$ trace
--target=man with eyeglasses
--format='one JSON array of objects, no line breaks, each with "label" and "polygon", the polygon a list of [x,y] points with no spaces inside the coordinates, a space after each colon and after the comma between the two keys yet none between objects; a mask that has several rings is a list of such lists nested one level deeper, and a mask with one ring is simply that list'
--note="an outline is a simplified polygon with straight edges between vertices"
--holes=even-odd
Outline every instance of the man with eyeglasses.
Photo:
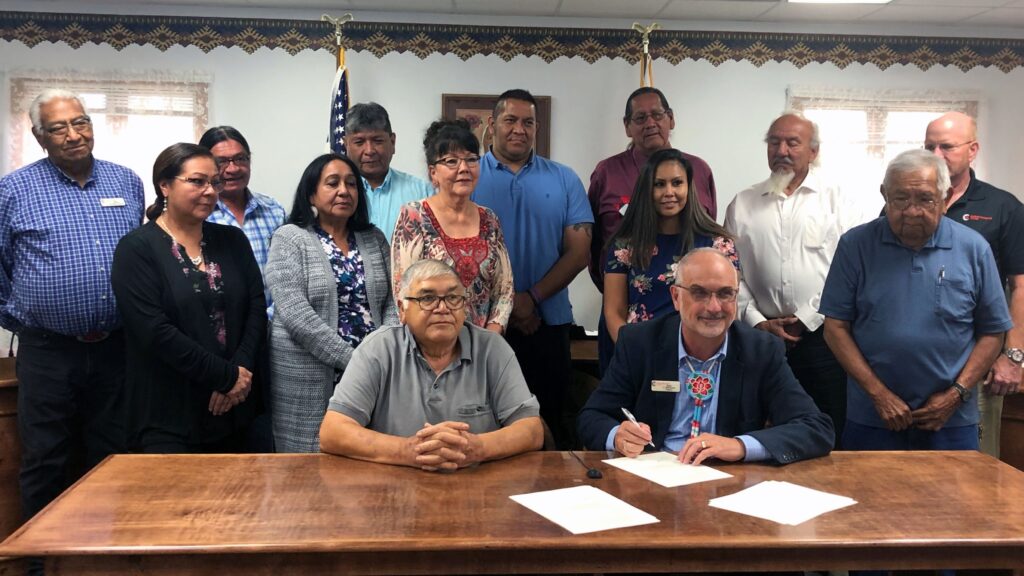
[{"label": "man with eyeglasses", "polygon": [[[662,91],[653,87],[642,87],[633,91],[627,99],[622,120],[626,136],[631,139],[627,149],[599,162],[591,175],[588,197],[596,222],[595,231],[591,242],[589,272],[596,287],[603,293],[603,265],[605,261],[604,245],[619,227],[633,193],[640,174],[650,155],[660,150],[671,148],[670,135],[675,126],[674,113]],[[717,194],[711,168],[702,158],[683,152],[683,156],[688,160],[693,168],[692,188],[696,193],[696,200],[714,220],[717,215]],[[607,333],[602,311],[599,322],[599,363],[602,373],[611,357],[613,343]]]},{"label": "man with eyeglasses", "polygon": [[817,312],[818,301],[840,236],[848,230],[878,215],[881,203],[867,203],[828,179],[818,168],[820,142],[817,124],[791,110],[774,119],[765,136],[769,178],[738,193],[726,210],[725,227],[733,234],[743,273],[740,289],[739,318],[749,325],[775,335],[786,344],[788,364],[801,384],[822,411],[832,418],[838,445],[846,418],[846,375],[824,341],[823,316]]},{"label": "man with eyeglasses", "polygon": [[430,471],[458,469],[485,461],[499,459],[542,447],[543,432],[537,399],[529,392],[512,350],[500,335],[465,322],[466,292],[454,268],[438,260],[419,260],[405,270],[399,284],[399,315],[402,326],[380,328],[365,339],[355,351],[331,399],[320,430],[321,451],[381,463],[415,467]]},{"label": "man with eyeglasses", "polygon": [[488,123],[493,134],[493,144],[480,163],[480,176],[472,200],[494,211],[501,223],[513,271],[514,291],[513,308],[505,335],[517,356],[530,389],[539,399],[543,417],[550,428],[559,448],[568,449],[573,444],[571,426],[565,421],[572,416],[564,409],[569,384],[572,380],[570,329],[574,318],[567,287],[587,264],[593,225],[593,218],[582,182],[570,167],[537,155],[534,148],[537,129],[536,100],[527,90],[513,89],[500,94]]},{"label": "man with eyeglasses", "polygon": [[65,90],[47,89],[34,99],[29,110],[33,134],[48,156],[0,178],[0,325],[18,335],[18,425],[23,454],[19,480],[24,518],[33,516],[88,469],[110,454],[125,451],[123,393],[125,377],[124,338],[110,282],[110,267],[118,240],[141,224],[144,206],[142,180],[128,168],[93,157],[94,129],[81,98]]},{"label": "man with eyeglasses", "polygon": [[430,182],[390,167],[395,153],[396,134],[392,130],[388,113],[384,107],[374,102],[356,104],[349,109],[346,117],[345,142],[348,156],[357,163],[364,185],[371,223],[381,230],[390,241],[402,206],[409,202],[429,197],[434,191]]},{"label": "man with eyeglasses", "polygon": [[671,294],[678,315],[668,315],[651,321],[623,326],[620,332],[616,352],[600,384],[579,415],[578,428],[588,450],[613,450],[632,458],[647,449],[676,452],[681,462],[699,464],[710,458],[723,461],[773,461],[783,464],[827,454],[832,447],[834,435],[830,419],[822,414],[802,388],[787,365],[782,341],[736,321],[739,274],[730,260],[715,248],[700,248],[689,252],[679,261]]},{"label": "man with eyeglasses", "polygon": [[976,450],[979,446],[977,391],[1002,348],[1003,333],[1013,326],[990,247],[979,234],[943,216],[944,198],[951,185],[945,161],[921,149],[902,152],[888,165],[881,190],[886,203],[885,216],[851,230],[841,238],[821,296],[819,312],[825,315],[825,339],[848,375],[848,404],[843,447],[852,450]]},{"label": "man with eyeglasses", "polygon": [[976,122],[973,118],[960,112],[949,112],[929,123],[926,131],[924,147],[944,160],[950,172],[951,187],[945,198],[946,216],[978,232],[988,241],[996,261],[1000,279],[1007,289],[1008,302],[1015,326],[1007,332],[1004,346],[978,396],[980,415],[981,450],[995,457],[999,456],[1003,396],[1020,391],[1024,361],[1024,256],[1024,206],[1015,196],[978,179],[971,166],[979,150]]}]

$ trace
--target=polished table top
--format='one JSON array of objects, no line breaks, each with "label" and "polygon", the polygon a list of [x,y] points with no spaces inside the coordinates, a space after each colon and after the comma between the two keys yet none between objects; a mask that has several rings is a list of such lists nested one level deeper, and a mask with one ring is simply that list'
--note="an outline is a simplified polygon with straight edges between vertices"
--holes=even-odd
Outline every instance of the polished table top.
[{"label": "polished table top", "polygon": [[[285,573],[292,568],[331,567],[332,572],[403,573],[564,572],[885,568],[1024,568],[1024,473],[977,452],[911,452],[843,453],[786,466],[740,464],[716,466],[734,477],[670,490],[599,462],[604,452],[580,453],[603,471],[604,479],[587,480],[584,467],[564,452],[537,452],[448,474],[372,464],[328,455],[112,456],[1,545],[0,556],[33,555],[76,557],[80,565],[53,563],[70,573],[99,574],[117,567],[151,573],[200,572],[189,563],[198,561],[211,572]],[[575,536],[510,500],[509,495],[574,486],[590,483],[661,519],[660,523]],[[859,503],[793,527],[709,507],[707,500],[735,492],[765,480],[783,480],[855,498]]]}]

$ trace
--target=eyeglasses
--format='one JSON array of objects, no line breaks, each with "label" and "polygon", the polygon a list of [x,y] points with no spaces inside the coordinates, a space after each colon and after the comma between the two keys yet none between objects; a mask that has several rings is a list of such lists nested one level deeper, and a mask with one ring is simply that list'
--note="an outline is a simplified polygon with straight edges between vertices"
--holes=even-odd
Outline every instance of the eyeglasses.
[{"label": "eyeglasses", "polygon": [[433,163],[436,165],[441,164],[453,170],[458,169],[461,163],[465,162],[468,168],[472,168],[478,166],[480,161],[480,157],[475,155],[462,158],[454,157],[441,158]]},{"label": "eyeglasses", "polygon": [[976,142],[976,140],[969,141],[958,144],[940,143],[942,144],[925,144],[923,148],[930,152],[934,152],[938,148],[941,152],[946,153],[950,152],[960,147],[972,144]]},{"label": "eyeglasses", "polygon": [[690,293],[691,297],[697,302],[702,303],[708,302],[713,295],[720,303],[730,303],[736,300],[738,293],[737,289],[729,287],[719,289],[715,291],[711,291],[697,285],[689,287],[683,286],[677,286],[677,287]]},{"label": "eyeglasses", "polygon": [[215,160],[218,167],[222,171],[232,164],[242,168],[249,166],[251,157],[249,154],[239,154],[233,157],[216,157]]},{"label": "eyeglasses", "polygon": [[645,124],[649,118],[654,120],[655,122],[659,122],[664,119],[667,115],[671,114],[671,110],[655,110],[648,113],[640,113],[633,115],[630,119],[634,125],[641,126]]},{"label": "eyeglasses", "polygon": [[55,123],[42,128],[49,136],[67,136],[70,129],[74,129],[75,133],[80,133],[90,131],[92,127],[91,118],[87,115],[73,119],[69,122],[65,122]]},{"label": "eyeglasses", "polygon": [[916,199],[900,197],[896,198],[887,198],[887,204],[897,211],[904,211],[913,205],[921,208],[926,211],[934,210],[938,203],[938,201],[932,198],[926,198]]},{"label": "eyeglasses", "polygon": [[223,187],[223,181],[219,179],[214,179],[191,177],[183,177],[175,176],[175,179],[187,183],[201,191],[205,191],[208,187],[212,187],[214,190],[219,192]]},{"label": "eyeglasses", "polygon": [[437,308],[438,304],[443,300],[448,310],[460,310],[465,304],[468,297],[458,294],[449,294],[442,297],[431,294],[417,297],[404,297],[405,300],[416,302],[421,309],[425,311],[431,311]]}]

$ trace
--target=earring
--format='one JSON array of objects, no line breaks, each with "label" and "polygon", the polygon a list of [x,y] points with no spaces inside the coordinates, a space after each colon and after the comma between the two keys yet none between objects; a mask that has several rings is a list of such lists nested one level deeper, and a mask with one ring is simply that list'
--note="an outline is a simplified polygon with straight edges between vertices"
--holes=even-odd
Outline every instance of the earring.
[{"label": "earring", "polygon": [[311,206],[312,213],[315,219],[316,218],[318,217],[318,210],[315,206]]}]

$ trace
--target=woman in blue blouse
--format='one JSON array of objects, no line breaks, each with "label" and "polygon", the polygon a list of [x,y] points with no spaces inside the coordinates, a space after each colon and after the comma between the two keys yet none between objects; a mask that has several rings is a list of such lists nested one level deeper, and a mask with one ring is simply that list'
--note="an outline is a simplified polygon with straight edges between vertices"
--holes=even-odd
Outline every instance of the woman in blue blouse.
[{"label": "woman in blue blouse", "polygon": [[610,336],[616,342],[619,329],[626,323],[636,323],[659,317],[674,310],[669,289],[674,282],[675,265],[685,253],[695,248],[714,247],[726,254],[739,269],[739,262],[731,236],[724,228],[711,219],[699,203],[687,201],[693,194],[691,165],[677,149],[664,149],[652,155],[642,171],[632,198],[619,229],[609,240],[605,268],[604,311]]},{"label": "woman in blue blouse", "polygon": [[378,326],[398,324],[397,311],[390,291],[390,249],[383,233],[370,223],[364,187],[357,167],[351,159],[337,154],[325,154],[313,160],[305,170],[298,185],[288,222],[273,234],[265,275],[275,306],[270,332],[271,412],[276,451],[281,452],[319,452],[319,429],[333,390],[354,349]]}]

